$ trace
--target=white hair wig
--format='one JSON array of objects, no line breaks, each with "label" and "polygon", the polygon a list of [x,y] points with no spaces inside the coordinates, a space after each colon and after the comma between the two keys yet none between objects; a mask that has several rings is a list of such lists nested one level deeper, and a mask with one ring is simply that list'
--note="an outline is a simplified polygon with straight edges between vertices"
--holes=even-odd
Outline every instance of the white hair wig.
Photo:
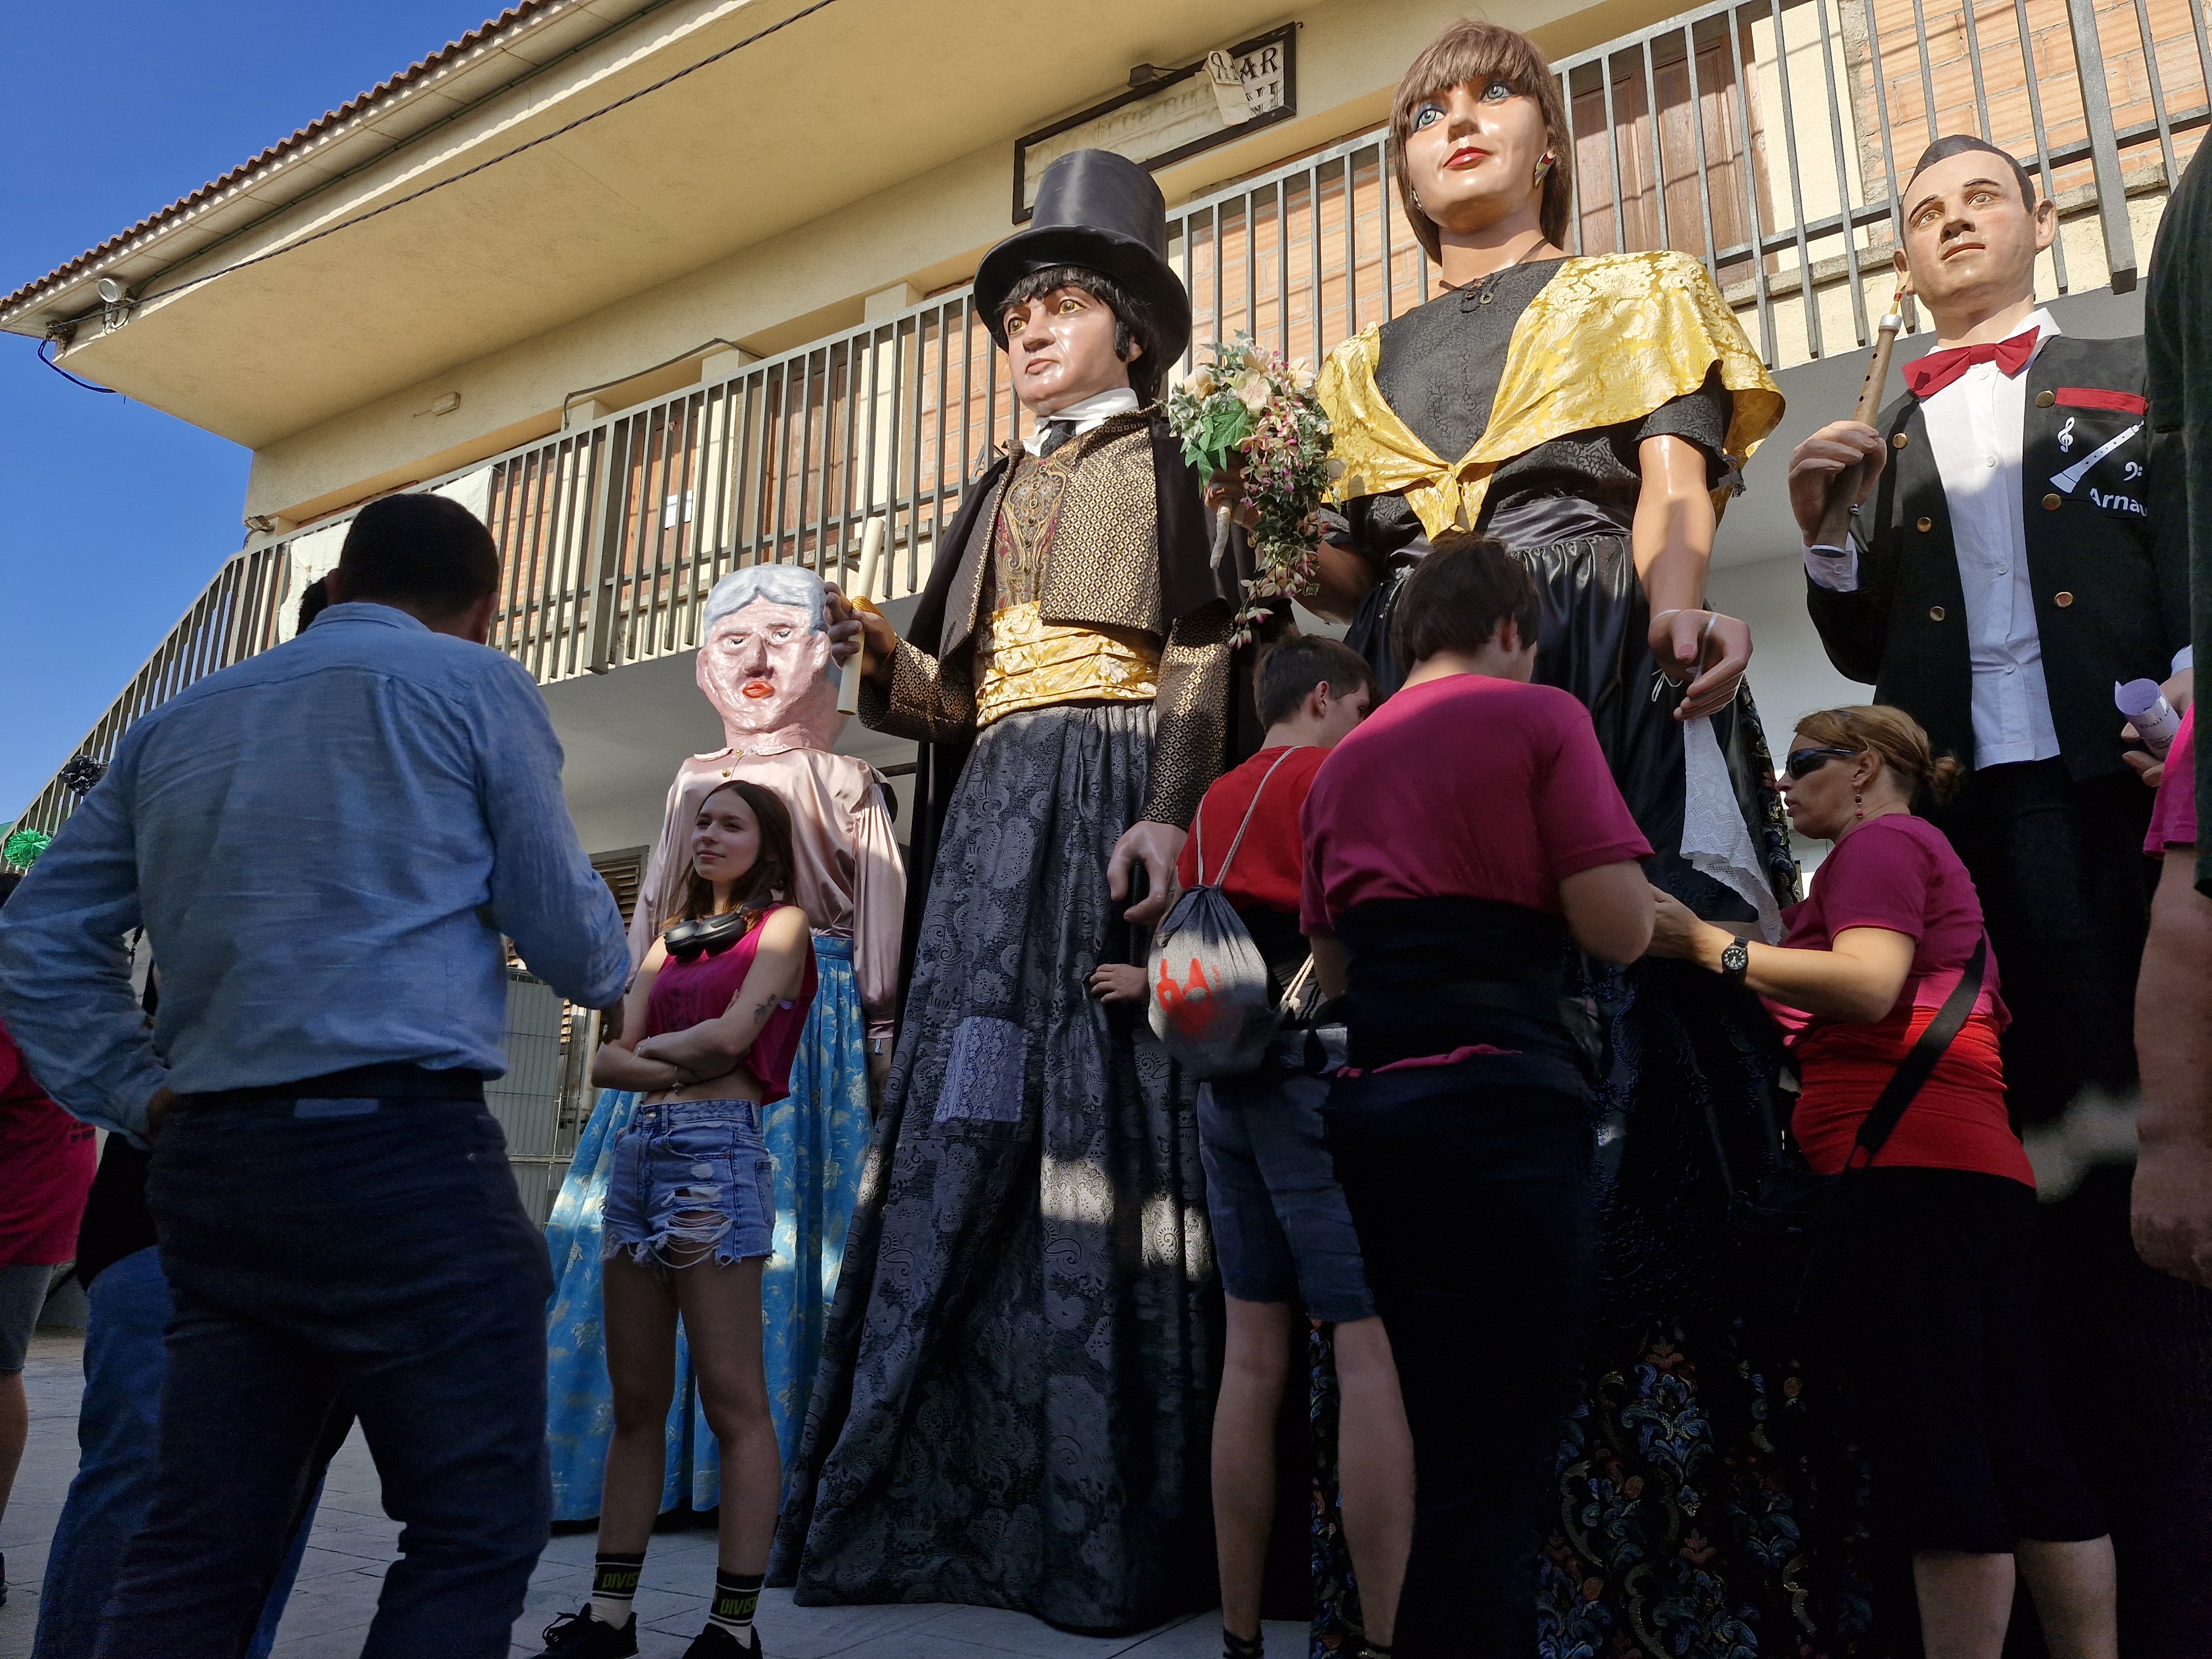
[{"label": "white hair wig", "polygon": [[721,617],[734,613],[757,599],[764,599],[773,603],[806,608],[811,631],[825,631],[825,587],[821,577],[802,567],[787,564],[761,564],[734,572],[716,582],[703,607],[702,632],[710,630]]}]

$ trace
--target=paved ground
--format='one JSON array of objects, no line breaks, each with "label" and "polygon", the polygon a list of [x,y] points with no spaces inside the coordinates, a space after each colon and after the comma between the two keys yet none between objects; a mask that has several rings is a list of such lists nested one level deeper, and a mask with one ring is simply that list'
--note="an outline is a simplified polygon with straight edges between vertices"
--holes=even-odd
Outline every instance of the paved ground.
[{"label": "paved ground", "polygon": [[[1010,1655],[1054,1659],[1129,1655],[1146,1659],[1211,1659],[1219,1652],[1218,1619],[1202,1614],[1142,1636],[1103,1639],[1066,1636],[1022,1614],[954,1606],[800,1608],[792,1605],[789,1590],[765,1594],[757,1621],[771,1659],[984,1659]],[[381,1512],[374,1470],[357,1432],[332,1466],[305,1562],[279,1633],[276,1659],[349,1659],[359,1652],[386,1565],[394,1558],[397,1528]],[[9,1604],[0,1610],[0,1659],[23,1659],[29,1655],[48,1538],[76,1467],[75,1421],[81,1381],[80,1340],[43,1332],[35,1338],[26,1376],[31,1410],[30,1443],[0,1535],[11,1585]],[[656,1535],[635,1602],[646,1659],[678,1659],[702,1624],[714,1570],[713,1537],[702,1530]],[[587,1598],[594,1538],[584,1533],[555,1537],[542,1559],[516,1632],[518,1655],[536,1651],[538,1634],[556,1612],[572,1610]],[[1270,1645],[1278,1655],[1300,1652],[1300,1626],[1269,1625]]]}]

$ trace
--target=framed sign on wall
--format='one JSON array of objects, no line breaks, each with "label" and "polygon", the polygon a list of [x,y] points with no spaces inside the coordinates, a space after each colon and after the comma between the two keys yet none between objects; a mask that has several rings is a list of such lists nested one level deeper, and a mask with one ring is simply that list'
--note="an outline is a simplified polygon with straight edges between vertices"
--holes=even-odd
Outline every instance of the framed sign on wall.
[{"label": "framed sign on wall", "polygon": [[1110,149],[1153,171],[1296,115],[1295,22],[1221,50],[1176,70],[1139,66],[1127,91],[1015,141],[1012,216],[1018,224],[1031,218],[1037,181],[1054,159],[1079,149]]}]

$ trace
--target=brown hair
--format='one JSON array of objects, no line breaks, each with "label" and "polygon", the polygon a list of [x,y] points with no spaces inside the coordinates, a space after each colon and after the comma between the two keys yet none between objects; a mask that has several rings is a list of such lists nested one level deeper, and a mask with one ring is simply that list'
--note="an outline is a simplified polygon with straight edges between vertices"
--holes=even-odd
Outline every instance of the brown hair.
[{"label": "brown hair", "polygon": [[1327,681],[1332,697],[1346,698],[1363,687],[1372,690],[1376,683],[1372,668],[1364,657],[1342,642],[1324,635],[1292,635],[1267,647],[1260,654],[1255,669],[1255,696],[1263,726],[1272,726],[1295,715],[1314,686]]},{"label": "brown hair", "polygon": [[1390,644],[1396,661],[1406,669],[1442,651],[1470,655],[1494,639],[1504,621],[1513,621],[1523,647],[1536,641],[1540,616],[1540,599],[1528,570],[1498,538],[1453,529],[1432,538],[1431,550],[1407,578],[1395,609]]},{"label": "brown hair", "polygon": [[[794,885],[795,861],[790,815],[781,799],[763,787],[744,780],[733,780],[720,784],[701,800],[700,811],[714,795],[727,791],[735,793],[751,808],[760,831],[760,848],[753,867],[732,887],[732,908],[763,908],[781,896],[788,896]],[[697,920],[714,913],[714,885],[697,873],[696,863],[690,872],[684,899],[674,921]]]},{"label": "brown hair", "polygon": [[1392,166],[1402,209],[1413,234],[1431,260],[1441,260],[1440,229],[1419,206],[1408,171],[1406,146],[1419,106],[1430,96],[1464,85],[1500,81],[1538,101],[1553,161],[1543,184],[1539,222],[1545,237],[1556,246],[1567,247],[1572,210],[1573,136],[1562,90],[1541,51],[1527,36],[1498,25],[1464,19],[1448,26],[1410,65],[1396,89],[1390,119]]},{"label": "brown hair", "polygon": [[1894,707],[1856,705],[1815,712],[1799,720],[1795,729],[1817,744],[1875,755],[1911,798],[1924,789],[1937,805],[1948,802],[1955,793],[1965,769],[1952,756],[1934,757],[1928,734],[1909,714]]}]

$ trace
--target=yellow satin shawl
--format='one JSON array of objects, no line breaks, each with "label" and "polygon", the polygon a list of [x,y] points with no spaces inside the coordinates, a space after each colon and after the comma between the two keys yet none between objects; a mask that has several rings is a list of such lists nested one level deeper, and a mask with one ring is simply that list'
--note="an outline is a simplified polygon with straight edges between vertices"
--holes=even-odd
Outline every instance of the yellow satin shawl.
[{"label": "yellow satin shawl", "polygon": [[[1454,464],[1434,455],[1383,398],[1374,377],[1380,356],[1379,326],[1371,326],[1334,350],[1317,379],[1316,393],[1332,424],[1334,457],[1344,468],[1333,493],[1339,502],[1363,495],[1402,492],[1430,534],[1477,523],[1492,475],[1499,465],[1547,441],[1646,416],[1670,399],[1698,390],[1716,362],[1723,385],[1735,395],[1725,453],[1739,467],[1781,421],[1784,399],[1701,262],[1687,254],[1662,252],[1569,258],[1517,319],[1486,432],[1473,449]],[[1714,492],[1717,514],[1728,492]]]}]

